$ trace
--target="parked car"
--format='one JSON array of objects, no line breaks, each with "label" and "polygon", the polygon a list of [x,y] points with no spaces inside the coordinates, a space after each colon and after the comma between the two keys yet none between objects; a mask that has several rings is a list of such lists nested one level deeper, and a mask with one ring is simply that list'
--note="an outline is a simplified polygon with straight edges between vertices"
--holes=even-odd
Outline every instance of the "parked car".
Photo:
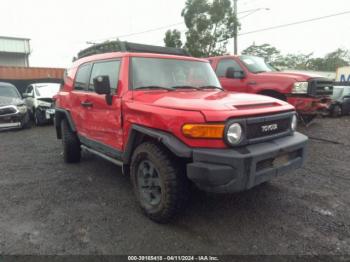
[{"label": "parked car", "polygon": [[9,83],[0,82],[0,130],[15,129],[29,127],[29,116],[27,108],[20,94],[15,86]]},{"label": "parked car", "polygon": [[144,213],[156,222],[167,222],[185,204],[191,180],[201,190],[219,193],[230,193],[246,190],[300,167],[304,162],[307,137],[296,131],[297,117],[293,106],[283,101],[266,96],[232,93],[223,90],[217,77],[207,60],[190,57],[175,49],[124,43],[123,51],[89,56],[77,60],[67,72],[64,85],[58,94],[56,102],[55,125],[58,139],[62,139],[64,161],[68,163],[80,162],[82,148],[122,167],[123,172],[130,175],[135,194]]},{"label": "parked car", "polygon": [[350,112],[350,86],[335,86],[332,98],[332,103],[330,106],[329,111],[331,115],[331,116],[336,117],[349,114]]},{"label": "parked car", "polygon": [[218,77],[223,87],[229,91],[260,94],[270,96],[287,102],[293,105],[304,122],[308,123],[319,114],[325,113],[329,107],[331,101],[330,97],[333,91],[333,80],[315,75],[303,73],[279,72],[273,67],[266,63],[263,58],[245,55],[239,56],[228,56],[212,57],[208,58]]},{"label": "parked car", "polygon": [[32,84],[27,87],[23,96],[25,98],[26,104],[29,109],[31,116],[34,121],[35,125],[41,125],[46,123],[53,122],[55,112],[54,105],[54,101],[53,97],[59,92],[60,84],[54,83],[35,83],[37,84]]}]

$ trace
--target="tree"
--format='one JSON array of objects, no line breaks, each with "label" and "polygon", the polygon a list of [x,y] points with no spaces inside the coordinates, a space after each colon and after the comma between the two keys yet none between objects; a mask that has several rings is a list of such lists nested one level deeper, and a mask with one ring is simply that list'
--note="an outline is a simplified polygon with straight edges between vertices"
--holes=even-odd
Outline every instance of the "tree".
[{"label": "tree", "polygon": [[173,30],[167,30],[165,34],[164,42],[166,47],[168,47],[181,48],[182,46],[181,36],[181,32],[175,29]]},{"label": "tree", "polygon": [[266,62],[268,62],[272,64],[277,61],[280,60],[281,60],[281,52],[275,47],[271,46],[271,45],[266,43],[261,45],[256,45],[254,42],[253,44],[244,50],[243,49],[242,54],[256,56],[264,58]]},{"label": "tree", "polygon": [[185,47],[194,57],[203,57],[219,55],[226,53],[226,46],[229,38],[232,38],[234,34],[233,29],[235,23],[238,23],[237,19],[233,13],[230,0],[214,0],[210,2],[207,0],[187,0],[184,8],[182,12],[188,31],[186,33],[186,42]]}]

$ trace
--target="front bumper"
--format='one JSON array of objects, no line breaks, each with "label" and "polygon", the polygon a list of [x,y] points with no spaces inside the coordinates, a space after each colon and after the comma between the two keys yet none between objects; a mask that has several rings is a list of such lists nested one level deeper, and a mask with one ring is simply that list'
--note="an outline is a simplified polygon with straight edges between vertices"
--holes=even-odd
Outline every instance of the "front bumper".
[{"label": "front bumper", "polygon": [[44,107],[38,107],[36,110],[38,114],[38,118],[39,117],[41,122],[52,122],[54,118],[55,114],[55,110],[54,108]]},{"label": "front bumper", "polygon": [[197,149],[193,150],[193,162],[187,165],[187,176],[192,181],[201,189],[209,192],[222,193],[231,193],[246,190],[287,172],[301,167],[305,161],[307,137],[301,134],[296,132],[293,136],[289,136],[262,143],[250,145],[241,148],[233,149]]},{"label": "front bumper", "polygon": [[15,114],[8,115],[2,116],[0,116],[0,131],[5,130],[15,129],[22,128],[29,120],[29,119],[28,113],[21,114],[23,113],[17,113]]},{"label": "front bumper", "polygon": [[323,98],[303,97],[292,96],[287,98],[287,102],[293,105],[296,109],[296,110],[299,114],[308,115],[316,115],[323,114],[328,111],[332,101],[330,98]]}]

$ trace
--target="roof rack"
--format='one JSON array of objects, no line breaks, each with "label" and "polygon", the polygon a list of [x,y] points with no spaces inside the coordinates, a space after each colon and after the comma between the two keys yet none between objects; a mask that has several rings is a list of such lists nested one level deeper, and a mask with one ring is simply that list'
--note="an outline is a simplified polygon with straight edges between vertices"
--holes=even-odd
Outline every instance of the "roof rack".
[{"label": "roof rack", "polygon": [[78,59],[92,55],[105,53],[112,52],[134,52],[149,53],[166,54],[184,56],[191,56],[186,50],[177,48],[148,45],[127,42],[125,41],[120,41],[110,41],[99,44],[96,44],[83,50],[78,53]]}]

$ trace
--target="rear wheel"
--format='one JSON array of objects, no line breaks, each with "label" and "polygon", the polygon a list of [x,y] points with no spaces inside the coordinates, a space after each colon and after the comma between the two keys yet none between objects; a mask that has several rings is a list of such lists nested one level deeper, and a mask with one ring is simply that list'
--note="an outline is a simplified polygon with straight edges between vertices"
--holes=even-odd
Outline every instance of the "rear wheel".
[{"label": "rear wheel", "polygon": [[172,219],[175,214],[179,212],[184,205],[188,196],[188,191],[189,183],[183,169],[179,164],[175,162],[174,157],[164,148],[154,143],[146,142],[137,147],[132,158],[130,174],[135,194],[144,213],[153,220],[160,223],[165,223]]},{"label": "rear wheel", "polygon": [[61,122],[62,141],[63,147],[63,153],[64,161],[67,163],[74,163],[79,162],[81,157],[81,153],[80,142],[76,134],[70,128],[66,119],[63,119]]}]

